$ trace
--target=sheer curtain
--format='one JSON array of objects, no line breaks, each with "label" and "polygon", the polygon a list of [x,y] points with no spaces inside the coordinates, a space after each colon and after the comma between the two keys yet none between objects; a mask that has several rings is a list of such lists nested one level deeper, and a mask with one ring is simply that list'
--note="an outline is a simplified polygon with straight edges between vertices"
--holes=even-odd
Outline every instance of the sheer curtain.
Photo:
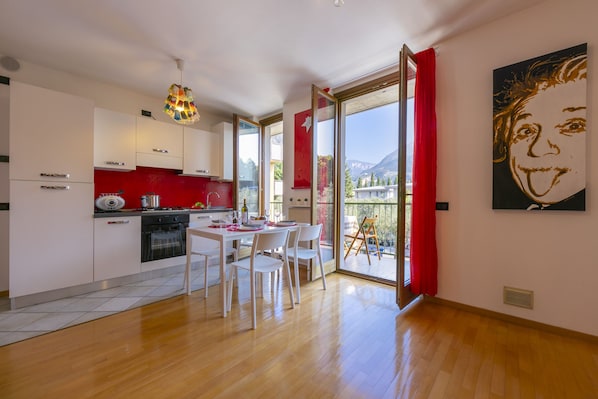
[{"label": "sheer curtain", "polygon": [[436,223],[435,216],[437,157],[437,151],[435,101],[435,51],[431,48],[416,54],[417,67],[415,93],[415,117],[412,213],[410,255],[411,281],[411,291],[415,294],[437,295],[437,275],[438,263],[435,231]]}]

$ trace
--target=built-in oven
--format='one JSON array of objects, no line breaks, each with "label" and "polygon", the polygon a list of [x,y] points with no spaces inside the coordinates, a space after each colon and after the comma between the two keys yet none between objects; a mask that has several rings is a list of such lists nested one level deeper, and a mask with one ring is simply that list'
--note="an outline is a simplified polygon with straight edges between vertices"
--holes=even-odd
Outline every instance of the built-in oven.
[{"label": "built-in oven", "polygon": [[184,255],[186,254],[186,229],[189,225],[189,213],[150,213],[141,216],[142,227],[141,248],[141,262],[145,262]]}]

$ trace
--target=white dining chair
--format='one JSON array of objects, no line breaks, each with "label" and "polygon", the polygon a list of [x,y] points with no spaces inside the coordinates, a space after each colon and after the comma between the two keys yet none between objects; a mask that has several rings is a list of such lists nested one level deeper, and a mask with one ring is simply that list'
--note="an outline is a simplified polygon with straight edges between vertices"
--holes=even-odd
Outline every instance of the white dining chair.
[{"label": "white dining chair", "polygon": [[[326,290],[326,280],[323,265],[323,261],[320,243],[320,239],[322,228],[322,224],[316,225],[300,225],[295,235],[293,246],[288,249],[288,254],[292,255],[294,260],[294,268],[296,291],[296,302],[300,304],[300,287],[298,265],[299,260],[309,260],[317,257],[319,262],[322,278],[323,289]],[[300,243],[307,243],[307,246],[301,246]],[[312,243],[312,248],[308,247],[310,242]]]},{"label": "white dining chair", "polygon": [[[204,276],[204,297],[207,298],[208,296],[208,274],[209,258],[220,257],[220,248],[216,247],[217,248],[204,249],[192,250],[190,255],[198,255],[204,257],[204,264],[205,266],[203,270]],[[232,247],[227,247],[225,250],[225,257],[233,256],[233,262],[238,260],[238,253],[236,249]],[[185,270],[185,277],[184,281],[187,282],[187,270]],[[225,276],[221,276],[221,278],[226,278]]]},{"label": "white dining chair", "polygon": [[[286,230],[267,231],[256,233],[253,239],[252,249],[249,257],[231,263],[231,270],[228,276],[228,308],[230,312],[232,304],[232,292],[234,276],[239,273],[232,273],[242,269],[249,271],[250,281],[250,291],[252,311],[252,329],[256,329],[257,325],[256,308],[256,277],[258,273],[265,274],[284,268],[286,271],[289,293],[291,302],[291,308],[295,307],[293,291],[287,255],[289,232]],[[282,248],[280,257],[270,256],[275,250]],[[270,254],[264,252],[269,250]]]}]

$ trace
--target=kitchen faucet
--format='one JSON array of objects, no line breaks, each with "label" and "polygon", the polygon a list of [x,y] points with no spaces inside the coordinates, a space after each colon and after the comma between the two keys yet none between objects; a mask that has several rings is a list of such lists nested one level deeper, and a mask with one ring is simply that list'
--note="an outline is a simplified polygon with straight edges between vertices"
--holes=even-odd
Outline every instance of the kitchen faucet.
[{"label": "kitchen faucet", "polygon": [[214,194],[219,198],[220,198],[220,194],[219,196],[218,192],[212,192],[214,191],[207,193],[206,204],[207,208],[210,209],[211,207],[210,199],[210,195]]}]

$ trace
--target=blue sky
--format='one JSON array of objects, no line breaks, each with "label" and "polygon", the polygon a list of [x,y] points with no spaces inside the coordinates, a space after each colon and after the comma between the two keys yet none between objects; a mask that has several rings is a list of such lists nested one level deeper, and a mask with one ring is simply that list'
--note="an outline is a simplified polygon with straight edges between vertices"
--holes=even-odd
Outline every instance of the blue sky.
[{"label": "blue sky", "polygon": [[[356,160],[368,162],[375,164],[382,160],[384,157],[398,148],[398,108],[397,103],[392,103],[387,105],[351,115],[347,117],[346,134],[346,146],[345,151],[347,160]],[[412,125],[413,101],[408,101],[408,115],[410,116],[408,123],[408,133],[413,130],[409,128]]]}]

